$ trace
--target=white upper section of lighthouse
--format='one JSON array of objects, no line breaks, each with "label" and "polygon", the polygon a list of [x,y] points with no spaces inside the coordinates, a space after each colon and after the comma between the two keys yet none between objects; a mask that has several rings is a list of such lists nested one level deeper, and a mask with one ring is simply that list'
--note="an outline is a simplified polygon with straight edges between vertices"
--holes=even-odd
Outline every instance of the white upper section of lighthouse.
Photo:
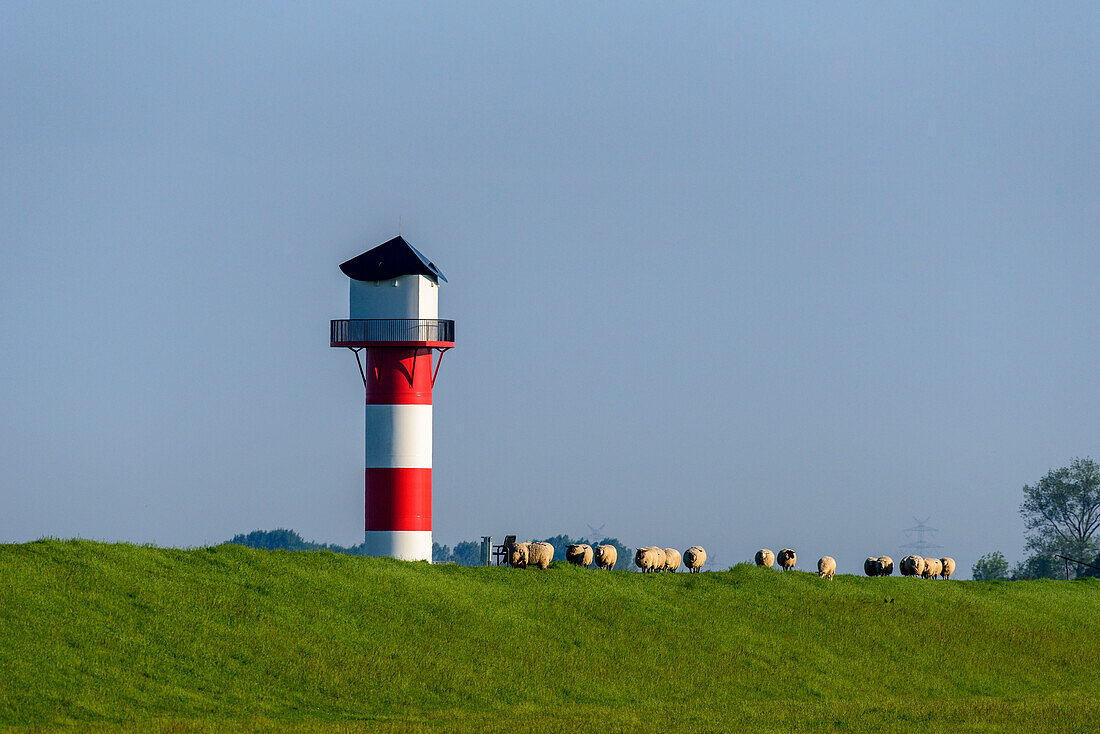
[{"label": "white upper section of lighthouse", "polygon": [[438,319],[438,284],[424,275],[403,275],[392,279],[368,281],[350,280],[350,319]]},{"label": "white upper section of lighthouse", "polygon": [[438,318],[438,289],[440,281],[447,282],[439,268],[400,236],[398,236],[342,264],[340,268],[350,279],[350,319],[407,319],[434,320]]}]

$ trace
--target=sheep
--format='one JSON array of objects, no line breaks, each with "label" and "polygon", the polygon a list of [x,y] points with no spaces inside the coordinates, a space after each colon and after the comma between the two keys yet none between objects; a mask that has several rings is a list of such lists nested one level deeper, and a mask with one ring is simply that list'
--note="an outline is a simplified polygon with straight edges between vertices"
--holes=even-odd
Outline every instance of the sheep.
[{"label": "sheep", "polygon": [[590,545],[584,544],[572,544],[567,547],[566,554],[566,558],[571,564],[586,567],[592,564],[593,556],[593,551]]},{"label": "sheep", "polygon": [[659,572],[665,568],[666,560],[664,549],[656,546],[652,546],[654,563],[653,568],[653,572]]},{"label": "sheep", "polygon": [[613,570],[617,562],[617,548],[612,545],[606,544],[597,546],[595,550],[595,561],[597,568],[604,570]]},{"label": "sheep", "polygon": [[540,569],[545,570],[553,560],[554,552],[554,548],[552,544],[545,542],[533,542],[529,544],[528,557],[528,565],[536,566]]},{"label": "sheep", "polygon": [[923,578],[934,579],[942,572],[942,564],[940,560],[936,558],[925,559],[925,566],[922,573]]},{"label": "sheep", "polygon": [[836,570],[836,562],[834,558],[829,556],[826,556],[819,559],[817,566],[819,576],[825,579],[832,580]]},{"label": "sheep", "polygon": [[697,573],[705,563],[706,559],[706,551],[700,546],[696,545],[691,547],[684,551],[683,556],[684,565],[688,568],[689,572],[693,573]]},{"label": "sheep", "polygon": [[892,575],[894,568],[894,563],[892,558],[888,556],[880,556],[878,559],[879,567],[878,576],[888,576]]},{"label": "sheep", "polygon": [[635,563],[644,573],[649,572],[654,572],[662,569],[665,563],[664,550],[654,546],[644,546],[637,549],[635,556]]},{"label": "sheep", "polygon": [[903,576],[922,576],[925,564],[924,559],[918,555],[908,555],[902,559],[900,566],[900,571]]},{"label": "sheep", "polygon": [[680,567],[682,558],[680,552],[673,548],[664,548],[665,558],[665,563],[664,570],[674,572]]},{"label": "sheep", "polygon": [[878,576],[881,568],[879,558],[869,557],[864,561],[864,570],[866,575],[870,577]]},{"label": "sheep", "polygon": [[769,568],[774,565],[775,557],[773,552],[768,549],[761,549],[756,552],[754,559],[756,565]]},{"label": "sheep", "polygon": [[789,570],[794,567],[797,559],[795,551],[789,548],[784,548],[777,554],[777,561],[780,567],[785,571]]},{"label": "sheep", "polygon": [[944,579],[949,580],[951,576],[955,572],[956,566],[955,560],[949,557],[944,557],[940,559],[942,566],[941,577]]},{"label": "sheep", "polygon": [[526,568],[529,560],[530,543],[524,542],[520,542],[511,544],[508,553],[508,560],[510,565],[515,568]]}]

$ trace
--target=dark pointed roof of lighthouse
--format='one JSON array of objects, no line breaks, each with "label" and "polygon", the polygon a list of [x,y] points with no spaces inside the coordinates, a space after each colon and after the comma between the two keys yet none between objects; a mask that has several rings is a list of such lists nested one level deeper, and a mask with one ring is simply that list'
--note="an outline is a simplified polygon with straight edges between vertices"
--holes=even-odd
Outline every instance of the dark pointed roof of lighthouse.
[{"label": "dark pointed roof of lighthouse", "polygon": [[398,236],[343,263],[339,266],[342,272],[350,278],[362,281],[386,280],[404,275],[421,275],[447,282],[446,278],[436,265],[401,237]]}]

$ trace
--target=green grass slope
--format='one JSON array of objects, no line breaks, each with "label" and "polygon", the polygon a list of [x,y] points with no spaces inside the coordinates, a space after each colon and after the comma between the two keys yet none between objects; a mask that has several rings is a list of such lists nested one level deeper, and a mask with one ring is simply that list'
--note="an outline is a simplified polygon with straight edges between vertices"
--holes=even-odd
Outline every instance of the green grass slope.
[{"label": "green grass slope", "polygon": [[739,566],[723,573],[647,575],[554,567],[546,571],[434,566],[320,553],[265,552],[231,546],[187,551],[79,541],[0,546],[0,726],[18,729],[390,731],[422,730],[669,731],[1094,731],[1100,710],[1100,582],[943,582],[839,576],[831,583],[810,575]]}]

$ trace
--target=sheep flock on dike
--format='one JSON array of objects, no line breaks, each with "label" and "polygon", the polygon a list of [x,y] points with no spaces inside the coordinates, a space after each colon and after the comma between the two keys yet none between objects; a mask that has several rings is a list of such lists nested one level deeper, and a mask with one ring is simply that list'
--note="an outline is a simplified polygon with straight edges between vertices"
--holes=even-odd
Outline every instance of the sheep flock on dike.
[{"label": "sheep flock on dike", "polygon": [[[643,573],[676,572],[682,567],[690,573],[700,572],[706,561],[706,551],[696,544],[682,552],[670,547],[643,546],[636,549],[634,563]],[[554,548],[549,542],[514,542],[504,550],[508,565],[517,568],[534,567],[545,570],[553,560]],[[599,570],[613,570],[618,562],[616,546],[610,545],[571,544],[566,549],[566,559],[570,564],[586,568],[594,565]],[[926,558],[916,555],[910,555],[903,558],[899,566],[900,575],[929,579],[950,579],[957,567],[953,558]],[[771,568],[777,564],[782,571],[793,570],[798,559],[795,550],[783,547],[777,555],[767,548],[755,552],[754,561],[757,566]],[[866,558],[863,571],[868,577],[891,576],[894,570],[894,560],[886,555]],[[817,562],[817,573],[822,579],[832,580],[837,570],[837,562],[832,556],[823,556]]]}]

